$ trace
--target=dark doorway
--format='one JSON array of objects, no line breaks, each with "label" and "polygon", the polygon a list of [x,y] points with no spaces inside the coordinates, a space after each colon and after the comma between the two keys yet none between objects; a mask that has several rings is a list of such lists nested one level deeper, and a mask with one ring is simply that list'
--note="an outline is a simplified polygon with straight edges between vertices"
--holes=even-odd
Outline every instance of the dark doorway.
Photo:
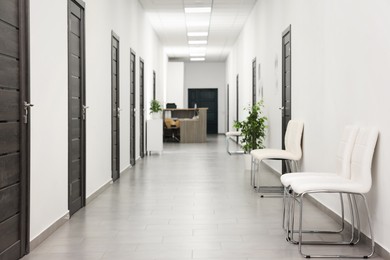
[{"label": "dark doorway", "polygon": [[0,2],[0,259],[18,259],[28,253],[29,249],[29,189],[30,131],[29,118],[30,106],[29,102],[28,33],[28,0],[9,0]]},{"label": "dark doorway", "polygon": [[188,108],[194,108],[196,103],[197,108],[208,108],[207,113],[207,134],[218,134],[218,89],[188,89]]},{"label": "dark doorway", "polygon": [[120,176],[120,87],[119,83],[120,76],[119,69],[120,63],[119,59],[120,57],[119,40],[119,36],[112,31],[111,44],[112,44],[111,51],[111,77],[112,81],[111,92],[112,102],[111,106],[112,124],[112,135],[111,133],[112,141],[112,177],[113,181],[117,180]]},{"label": "dark doorway", "polygon": [[156,99],[156,73],[157,72],[153,71],[153,99]]},{"label": "dark doorway", "polygon": [[136,121],[135,123],[136,115],[135,100],[136,90],[136,78],[135,80],[136,74],[135,68],[136,64],[136,56],[135,52],[131,49],[130,60],[130,163],[132,166],[135,165],[135,148],[136,150],[135,141],[135,129]]},{"label": "dark doorway", "polygon": [[[284,138],[288,123],[291,119],[291,25],[282,33],[282,105],[281,109],[282,111],[282,148],[285,149]],[[285,164],[281,164],[283,165],[282,173],[286,172]]]},{"label": "dark doorway", "polygon": [[84,3],[79,0],[69,0],[69,5],[68,16],[69,22],[68,33],[69,49],[68,53],[69,65],[69,88],[68,92],[69,98],[68,104],[69,108],[68,117],[68,134],[69,138],[68,143],[68,158],[69,164],[68,173],[69,182],[68,199],[70,215],[72,215],[85,205],[85,122],[86,118],[85,91],[85,42]]},{"label": "dark doorway", "polygon": [[254,58],[252,62],[252,105],[256,105],[254,104],[257,102],[257,98],[256,91],[257,90],[256,85],[256,68],[257,64],[256,62],[256,58]]},{"label": "dark doorway", "polygon": [[140,92],[139,96],[140,108],[140,157],[143,158],[145,154],[145,119],[144,90],[144,63],[143,59],[140,58],[139,69],[140,81],[139,86],[140,84]]}]

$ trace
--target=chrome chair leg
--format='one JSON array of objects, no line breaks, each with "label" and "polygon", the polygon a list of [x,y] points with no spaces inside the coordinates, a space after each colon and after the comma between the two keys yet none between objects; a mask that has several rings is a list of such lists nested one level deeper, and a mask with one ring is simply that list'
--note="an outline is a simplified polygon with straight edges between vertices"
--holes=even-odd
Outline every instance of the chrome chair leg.
[{"label": "chrome chair leg", "polygon": [[[342,216],[340,229],[336,230],[302,230],[302,233],[307,234],[305,233],[314,234],[316,233],[321,234],[338,234],[342,233],[345,229],[345,208],[342,193],[339,193]],[[352,230],[350,239],[345,241],[304,241],[303,244],[308,245],[351,245],[356,244],[354,230]],[[300,231],[294,229],[292,225],[290,229],[290,224],[286,224],[287,225],[283,227],[286,232],[286,240],[294,244],[298,244],[298,240],[294,239],[294,233],[298,233]],[[295,204],[294,206],[294,211],[291,207],[287,210],[282,213],[285,215],[282,217],[287,219],[287,223],[295,221],[294,216],[292,215],[285,216],[286,214],[295,214]],[[291,203],[291,199],[295,201],[292,203],[295,203],[297,199],[295,195],[290,195],[290,193],[292,191],[286,190],[286,208],[289,208],[288,203]],[[352,221],[352,225],[354,226],[354,219],[355,215],[353,206],[351,198],[348,196],[349,207]],[[360,233],[360,225],[359,227],[359,235]],[[284,219],[282,223],[285,223]]]},{"label": "chrome chair leg", "polygon": [[[303,232],[302,228],[303,218],[303,200],[304,196],[309,193],[302,193],[299,197],[300,208],[299,213],[299,231],[298,250],[301,255],[306,258],[363,258],[365,259],[370,257],[374,254],[375,246],[374,236],[372,230],[371,222],[371,218],[366,198],[363,194],[359,194],[351,193],[347,194],[348,198],[354,200],[352,208],[354,208],[357,206],[355,198],[354,199],[355,195],[359,195],[363,198],[364,204],[367,212],[368,220],[368,224],[370,232],[371,238],[371,245],[370,252],[366,255],[341,255],[333,254],[335,255],[311,254],[307,254],[303,252],[302,245],[313,245],[306,243],[303,239]],[[356,213],[352,217],[352,233],[354,233],[354,218],[356,217],[358,229],[358,237],[360,237],[360,218],[358,213],[356,210],[352,209]],[[323,243],[326,245],[348,245],[347,243],[340,244],[338,243]],[[349,245],[357,243],[356,240],[354,243],[350,243]]]}]

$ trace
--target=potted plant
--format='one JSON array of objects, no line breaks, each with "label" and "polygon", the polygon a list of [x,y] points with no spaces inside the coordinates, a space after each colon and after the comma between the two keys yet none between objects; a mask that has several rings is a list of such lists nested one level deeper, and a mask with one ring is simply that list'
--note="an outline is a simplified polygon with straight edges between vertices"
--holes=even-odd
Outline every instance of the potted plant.
[{"label": "potted plant", "polygon": [[[242,147],[245,153],[249,155],[250,152],[255,149],[260,149],[264,148],[264,140],[266,135],[267,121],[267,117],[263,116],[262,110],[264,106],[262,100],[255,104],[244,109],[250,111],[246,119],[242,121],[234,121],[234,126],[237,130],[241,132],[241,141]],[[250,158],[249,159],[249,166],[250,164]]]},{"label": "potted plant", "polygon": [[151,99],[150,106],[150,113],[152,118],[155,119],[161,118],[161,114],[162,108],[160,102],[157,100],[153,99],[152,101]]}]

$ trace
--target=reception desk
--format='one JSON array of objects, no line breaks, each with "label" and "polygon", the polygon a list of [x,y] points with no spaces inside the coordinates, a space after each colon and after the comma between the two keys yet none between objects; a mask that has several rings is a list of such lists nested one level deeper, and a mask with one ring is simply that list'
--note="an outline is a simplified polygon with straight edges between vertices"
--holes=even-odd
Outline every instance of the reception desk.
[{"label": "reception desk", "polygon": [[164,109],[164,114],[163,112],[164,119],[168,117],[172,118],[176,120],[180,121],[180,143],[202,143],[207,141],[207,108],[199,108],[193,109]]}]

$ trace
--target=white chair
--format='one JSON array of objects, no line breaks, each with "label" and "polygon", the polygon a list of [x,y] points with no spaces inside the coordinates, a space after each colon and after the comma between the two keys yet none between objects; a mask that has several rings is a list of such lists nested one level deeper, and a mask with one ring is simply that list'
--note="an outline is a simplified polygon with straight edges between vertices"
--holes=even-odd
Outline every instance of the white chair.
[{"label": "white chair", "polygon": [[303,122],[296,120],[290,120],[287,126],[285,137],[285,150],[279,149],[257,149],[251,151],[252,160],[251,171],[251,185],[255,187],[259,192],[261,188],[276,188],[271,186],[259,186],[256,180],[256,173],[258,169],[259,164],[264,160],[285,160],[289,173],[293,170],[298,170],[298,162],[302,156],[301,142],[303,131]]},{"label": "white chair", "polygon": [[[336,176],[340,176],[349,178],[350,174],[350,164],[352,152],[358,131],[358,126],[345,126],[336,156],[336,172],[298,172],[285,174],[281,176],[281,182],[285,188],[284,195],[283,223],[283,227],[286,231],[287,236],[287,240],[296,243],[298,242],[293,239],[293,233],[297,231],[289,229],[290,223],[294,218],[290,215],[285,215],[291,211],[291,198],[288,196],[290,192],[290,186],[293,182],[310,178],[314,181],[316,177],[318,180],[322,180],[321,178]],[[344,205],[342,196],[340,193],[341,211],[342,222],[340,230],[330,231],[318,230],[302,231],[306,233],[341,233],[344,229]],[[350,241],[344,243],[348,244],[352,243],[354,239],[353,232]],[[350,208],[352,208],[350,198],[347,199],[350,201]],[[352,211],[350,215],[354,215]]]},{"label": "white chair", "polygon": [[233,141],[233,138],[236,138],[238,143],[238,139],[241,135],[241,132],[237,131],[230,131],[225,133],[226,139],[226,148],[227,152],[229,155],[236,154],[244,154],[244,151],[242,150],[237,150],[231,151],[229,147],[230,141]]},{"label": "white chair", "polygon": [[[299,201],[299,232],[298,247],[300,254],[306,258],[324,257],[345,258],[359,257],[360,258],[367,258],[372,256],[374,252],[374,248],[375,244],[371,226],[371,218],[366,198],[364,194],[368,192],[371,188],[372,181],[371,176],[371,168],[372,160],[378,136],[378,130],[375,128],[360,128],[357,135],[352,152],[350,167],[350,176],[327,176],[322,178],[318,177],[314,178],[309,176],[290,183],[290,187],[294,197]],[[309,194],[324,193],[324,194],[333,193],[341,193],[353,196],[351,197],[360,196],[363,200],[367,212],[368,226],[371,237],[371,245],[370,252],[364,256],[333,254],[328,255],[318,254],[307,254],[303,252],[302,245],[306,245],[303,239],[303,233],[302,229],[303,223],[303,219],[304,197]],[[360,233],[360,220],[356,203],[355,205],[354,212],[356,216],[358,233]],[[294,198],[292,209],[293,211],[295,204],[295,200]],[[355,228],[353,224],[352,229]]]}]

